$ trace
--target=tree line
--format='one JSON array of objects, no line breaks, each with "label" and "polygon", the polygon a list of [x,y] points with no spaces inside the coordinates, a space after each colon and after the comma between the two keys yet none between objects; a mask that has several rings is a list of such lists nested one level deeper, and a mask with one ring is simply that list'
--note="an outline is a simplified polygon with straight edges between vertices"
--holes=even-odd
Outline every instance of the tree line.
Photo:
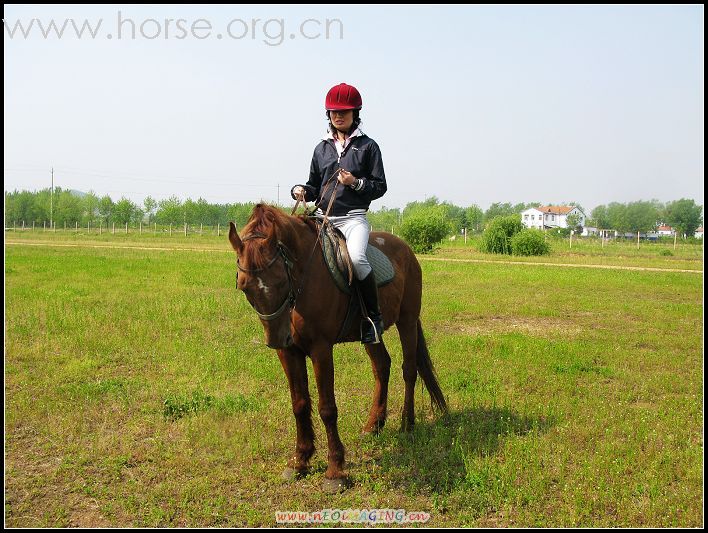
[{"label": "tree line", "polygon": [[[51,190],[5,192],[5,221],[43,224],[51,219],[59,226],[85,225],[154,223],[162,225],[224,225],[233,220],[239,228],[244,226],[250,216],[254,203],[234,203],[212,204],[201,198],[182,200],[175,196],[159,201],[148,196],[140,206],[124,196],[116,202],[109,195],[99,196],[92,192],[82,193],[56,187],[52,198]],[[612,203],[595,207],[584,225],[624,232],[651,231],[664,222],[690,237],[702,223],[702,207],[690,199],[681,199],[664,204],[656,200],[631,202],[627,204]],[[368,213],[369,222],[376,230],[390,230],[401,226],[406,218],[426,212],[436,212],[446,220],[451,231],[458,234],[464,228],[473,233],[480,233],[488,222],[498,217],[519,214],[524,210],[546,204],[539,202],[517,203],[495,203],[485,210],[476,205],[461,207],[432,197],[422,201],[409,202],[403,209],[382,207]],[[579,203],[571,202],[566,205],[574,205],[584,212]]]},{"label": "tree line", "polygon": [[681,235],[693,237],[697,229],[703,225],[703,208],[691,199],[681,199],[663,204],[657,200],[632,202],[627,204],[613,203],[598,206],[592,211],[590,220],[586,222],[586,226],[593,226],[602,229],[611,229],[623,233],[645,233],[656,229],[659,225],[664,224],[671,226]]},{"label": "tree line", "polygon": [[5,192],[5,221],[23,221],[27,224],[49,222],[50,218],[59,226],[66,224],[71,226],[77,223],[82,226],[114,223],[119,225],[143,223],[165,225],[171,224],[176,226],[184,224],[195,225],[224,225],[233,220],[240,226],[244,225],[252,213],[253,203],[236,203],[212,204],[201,198],[196,201],[191,199],[183,200],[175,196],[159,201],[149,196],[139,205],[124,197],[117,201],[106,195],[100,197],[92,192],[84,194],[56,187],[52,199],[50,188],[35,192],[25,191]]}]

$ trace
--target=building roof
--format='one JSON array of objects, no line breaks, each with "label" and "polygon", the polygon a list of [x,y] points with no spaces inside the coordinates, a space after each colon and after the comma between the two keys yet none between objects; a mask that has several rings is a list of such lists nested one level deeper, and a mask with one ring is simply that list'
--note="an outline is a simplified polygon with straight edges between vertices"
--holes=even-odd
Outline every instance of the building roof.
[{"label": "building roof", "polygon": [[657,231],[673,231],[673,228],[667,225],[662,225],[657,228]]},{"label": "building roof", "polygon": [[561,215],[565,215],[577,207],[573,206],[540,206],[536,209],[544,213],[547,213]]},{"label": "building roof", "polygon": [[696,230],[696,233],[700,232],[703,233],[703,228],[702,226],[700,227]]}]

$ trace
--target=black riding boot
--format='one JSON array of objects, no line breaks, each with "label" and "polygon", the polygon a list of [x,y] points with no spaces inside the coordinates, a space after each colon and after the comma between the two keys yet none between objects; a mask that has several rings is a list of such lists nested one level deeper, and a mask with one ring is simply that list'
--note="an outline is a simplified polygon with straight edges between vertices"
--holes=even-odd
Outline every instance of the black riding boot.
[{"label": "black riding boot", "polygon": [[362,344],[375,344],[379,343],[384,329],[382,317],[378,302],[377,287],[373,269],[368,276],[358,282],[364,304],[368,313],[368,317],[363,318],[361,324],[361,340]]}]

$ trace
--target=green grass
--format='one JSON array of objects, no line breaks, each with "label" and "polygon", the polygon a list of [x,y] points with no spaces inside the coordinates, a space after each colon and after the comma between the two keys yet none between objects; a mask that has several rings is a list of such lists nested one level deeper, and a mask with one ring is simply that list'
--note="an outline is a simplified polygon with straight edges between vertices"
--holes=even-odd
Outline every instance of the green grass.
[{"label": "green grass", "polygon": [[633,266],[676,269],[690,269],[703,270],[703,249],[702,242],[693,240],[686,242],[678,241],[674,249],[674,242],[660,241],[662,242],[641,241],[638,248],[636,241],[612,240],[602,241],[596,238],[573,238],[572,247],[568,238],[564,239],[553,237],[547,238],[551,248],[551,256],[523,257],[484,254],[479,251],[480,236],[470,236],[466,245],[463,238],[456,237],[454,241],[444,241],[439,248],[439,253],[446,257],[532,262],[546,262],[576,264],[590,264],[624,266]]},{"label": "green grass", "polygon": [[[287,384],[275,352],[264,345],[261,324],[234,285],[235,259],[224,236],[54,235],[6,234],[7,239],[79,244],[197,248],[205,251],[6,245],[5,471],[5,519],[8,526],[273,526],[276,510],[364,509],[387,508],[431,512],[430,526],[694,526],[703,524],[702,276],[692,273],[578,269],[559,267],[424,261],[423,324],[436,370],[452,411],[448,417],[433,416],[425,392],[416,389],[416,428],[412,434],[398,433],[403,396],[400,343],[393,329],[384,336],[393,360],[387,426],[379,437],[359,436],[370,406],[373,383],[369,359],[359,344],[335,347],[336,384],[340,429],[354,486],[340,495],[325,495],[320,488],[326,466],[326,441],[315,409],[313,418],[318,439],[313,474],[290,486],[278,478],[294,448],[295,430]],[[622,253],[605,256],[579,249],[571,262],[557,250],[544,262],[611,263],[624,265],[702,269],[702,261],[688,250],[669,256]],[[446,247],[436,257],[502,259],[461,247]],[[311,392],[317,391],[310,371]]]}]

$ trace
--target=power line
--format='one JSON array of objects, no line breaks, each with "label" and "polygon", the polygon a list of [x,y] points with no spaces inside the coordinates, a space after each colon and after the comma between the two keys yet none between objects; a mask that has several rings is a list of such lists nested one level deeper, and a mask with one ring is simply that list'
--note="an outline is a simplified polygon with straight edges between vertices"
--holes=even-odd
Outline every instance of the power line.
[{"label": "power line", "polygon": [[[102,171],[90,171],[75,169],[68,167],[55,167],[58,173],[75,174],[91,177],[100,177],[112,179],[147,182],[190,184],[198,184],[226,186],[232,186],[267,189],[277,189],[279,185],[267,185],[247,183],[241,183],[229,181],[207,181],[209,177],[206,178],[193,176],[180,176],[164,177],[142,176],[119,174]],[[35,172],[35,169],[18,169],[4,168],[4,172]],[[218,177],[210,177],[212,178],[219,179]]]}]

